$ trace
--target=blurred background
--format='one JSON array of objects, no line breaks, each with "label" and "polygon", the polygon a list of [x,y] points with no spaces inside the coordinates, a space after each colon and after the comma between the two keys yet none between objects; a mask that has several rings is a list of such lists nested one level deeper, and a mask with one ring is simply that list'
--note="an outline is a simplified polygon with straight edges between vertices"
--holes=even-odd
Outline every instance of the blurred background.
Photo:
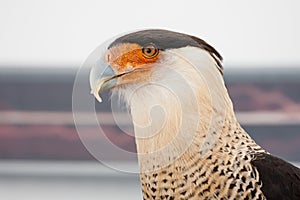
[{"label": "blurred background", "polygon": [[[0,5],[0,190],[1,198],[9,200],[20,199],[121,199],[141,199],[139,179],[136,174],[122,173],[111,169],[98,162],[84,147],[75,128],[72,112],[72,91],[76,74],[81,65],[93,50],[104,41],[118,34],[132,30],[147,28],[163,28],[195,35],[205,40],[215,47],[224,57],[225,79],[239,119],[242,125],[258,143],[271,153],[300,166],[300,12],[300,4],[298,0],[233,1],[192,1],[181,3],[157,0],[145,2],[135,0],[129,1],[80,1],[62,0],[58,1],[14,0],[1,0]],[[111,118],[108,97],[104,96],[104,103],[96,106],[103,119],[103,128],[111,140],[118,146],[129,151],[135,152],[134,138],[122,133]],[[110,152],[105,152],[106,160],[131,168],[137,168],[136,158],[124,158]],[[86,124],[86,134],[98,133],[98,127]]]}]

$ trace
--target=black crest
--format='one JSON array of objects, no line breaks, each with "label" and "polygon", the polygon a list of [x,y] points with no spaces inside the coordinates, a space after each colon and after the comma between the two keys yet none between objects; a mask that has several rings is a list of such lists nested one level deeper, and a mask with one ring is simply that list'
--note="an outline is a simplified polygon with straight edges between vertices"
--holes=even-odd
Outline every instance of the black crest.
[{"label": "black crest", "polygon": [[144,30],[128,34],[121,37],[112,42],[108,48],[110,48],[119,44],[126,43],[136,43],[142,46],[145,46],[149,44],[153,44],[161,50],[164,50],[184,47],[189,46],[198,47],[203,49],[209,52],[215,60],[221,72],[222,70],[222,66],[221,62],[223,59],[222,57],[216,49],[207,43],[203,40],[199,38],[185,34],[166,30],[158,29],[151,29],[149,30]]}]

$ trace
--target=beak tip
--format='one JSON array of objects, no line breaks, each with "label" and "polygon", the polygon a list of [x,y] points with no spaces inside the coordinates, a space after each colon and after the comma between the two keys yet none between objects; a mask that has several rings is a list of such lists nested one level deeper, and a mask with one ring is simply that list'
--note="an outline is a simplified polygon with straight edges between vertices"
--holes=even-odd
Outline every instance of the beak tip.
[{"label": "beak tip", "polygon": [[102,103],[102,99],[99,94],[95,94],[92,90],[91,92],[91,96],[92,95],[96,98],[99,103]]},{"label": "beak tip", "polygon": [[102,104],[102,98],[98,95],[97,94],[96,98],[100,104],[101,102]]},{"label": "beak tip", "polygon": [[99,94],[103,93],[103,92],[112,88],[118,82],[114,79],[118,77],[119,76],[116,76],[112,68],[108,65],[102,73],[101,72],[99,77],[99,68],[97,67],[92,68],[91,72],[90,73],[90,79],[91,93],[98,101],[100,104],[102,101],[102,100]]},{"label": "beak tip", "polygon": [[94,90],[91,90],[91,94],[96,98],[99,103],[102,103],[102,99],[99,94],[97,90],[93,91]]}]

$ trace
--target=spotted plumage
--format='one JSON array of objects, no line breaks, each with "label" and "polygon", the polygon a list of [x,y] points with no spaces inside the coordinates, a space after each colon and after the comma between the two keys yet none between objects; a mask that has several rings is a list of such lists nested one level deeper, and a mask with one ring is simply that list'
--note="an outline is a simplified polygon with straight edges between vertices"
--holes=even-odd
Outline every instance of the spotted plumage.
[{"label": "spotted plumage", "polygon": [[[120,37],[109,45],[105,57],[105,61],[113,73],[105,76],[100,80],[91,80],[92,93],[99,99],[99,92],[111,89],[124,99],[130,110],[134,126],[140,169],[140,176],[144,200],[185,200],[189,199],[234,200],[239,199],[250,200],[300,199],[300,170],[288,163],[271,155],[254,142],[239,124],[235,116],[232,103],[225,86],[222,74],[221,56],[214,48],[202,40],[193,36],[164,30],[147,30],[136,32]],[[99,77],[92,71],[91,77]]]},{"label": "spotted plumage", "polygon": [[[257,169],[253,166],[251,162],[255,157],[258,152],[265,153],[265,151],[254,142],[238,124],[231,130],[227,128],[223,129],[219,139],[220,143],[215,146],[212,150],[205,155],[201,155],[200,147],[192,146],[189,148],[199,149],[194,151],[194,155],[190,155],[189,162],[182,163],[179,158],[170,165],[152,173],[145,173],[141,174],[141,180],[143,192],[143,198],[148,200],[153,199],[237,199],[266,199],[262,191],[262,184]],[[231,135],[237,135],[232,138]]]}]

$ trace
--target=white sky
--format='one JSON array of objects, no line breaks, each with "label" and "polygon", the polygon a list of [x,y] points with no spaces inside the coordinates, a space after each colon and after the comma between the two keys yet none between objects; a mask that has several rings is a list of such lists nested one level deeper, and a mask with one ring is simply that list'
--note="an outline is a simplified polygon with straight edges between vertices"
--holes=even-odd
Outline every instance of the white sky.
[{"label": "white sky", "polygon": [[104,41],[115,35],[132,30],[144,28],[165,28],[195,35],[207,41],[219,50],[225,59],[225,66],[273,65],[278,66],[283,65],[300,65],[300,0],[229,0],[225,1],[209,0],[204,1],[198,0],[191,1],[159,0],[144,1],[132,0],[123,1],[111,0],[86,0],[82,1],[70,0],[25,0],[0,0],[0,65],[42,65],[46,66],[53,65],[73,65],[78,67],[87,57],[91,51]]}]

